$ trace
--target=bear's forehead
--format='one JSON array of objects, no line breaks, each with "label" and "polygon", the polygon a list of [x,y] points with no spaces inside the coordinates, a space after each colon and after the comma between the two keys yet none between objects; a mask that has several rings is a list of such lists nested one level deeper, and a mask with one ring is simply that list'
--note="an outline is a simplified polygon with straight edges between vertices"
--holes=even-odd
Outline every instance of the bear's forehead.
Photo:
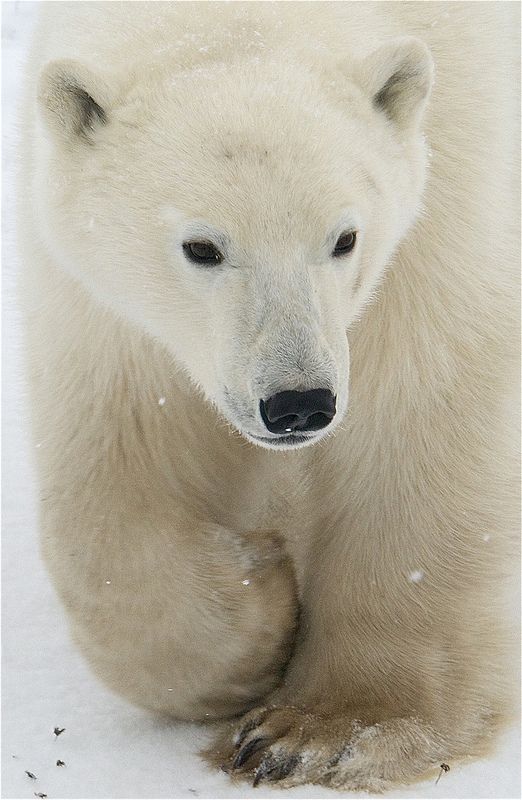
[{"label": "bear's forehead", "polygon": [[334,141],[327,133],[310,130],[265,130],[261,123],[257,128],[250,120],[248,125],[229,129],[225,126],[202,129],[187,137],[181,131],[181,141],[173,143],[172,169],[194,189],[228,196],[245,194],[253,199],[267,193],[276,205],[280,198],[294,197],[296,203],[302,205],[310,195],[321,196],[323,205],[328,203],[331,197],[349,188],[354,194],[377,186],[373,174],[376,166],[356,141],[352,146],[338,140]]},{"label": "bear's forehead", "polygon": [[213,140],[209,149],[202,147],[197,156],[188,157],[183,163],[173,162],[169,171],[159,176],[164,188],[163,199],[190,219],[205,219],[218,230],[223,230],[231,239],[249,249],[257,249],[260,242],[276,247],[308,241],[320,243],[336,226],[348,208],[363,216],[376,193],[374,180],[363,164],[357,163],[332,169],[310,160],[286,157],[284,149],[266,142],[249,140],[238,135]]},{"label": "bear's forehead", "polygon": [[142,126],[130,128],[135,150],[129,162],[131,174],[135,175],[144,196],[149,196],[153,184],[155,197],[164,205],[177,208],[190,218],[203,218],[241,238],[249,231],[257,239],[269,232],[288,238],[303,238],[315,231],[328,231],[346,207],[359,207],[376,193],[375,162],[361,134],[358,122],[334,111],[332,117],[321,109],[317,115],[302,106],[299,96],[281,98],[262,91],[245,99],[245,105],[236,108],[234,102],[224,102],[224,88],[213,85],[207,96],[200,85],[182,106],[175,92],[156,93]]},{"label": "bear's forehead", "polygon": [[337,143],[337,151],[345,139],[360,143],[361,133],[357,102],[346,97],[341,107],[332,101],[316,80],[289,69],[267,64],[252,74],[237,65],[218,71],[215,64],[201,75],[197,69],[173,77],[158,76],[154,92],[150,93],[150,87],[136,86],[136,92],[141,104],[159,125],[213,152],[213,143],[228,156],[244,157],[255,150],[262,157],[266,149],[272,150],[277,146],[287,150],[319,150],[322,142],[330,148]]}]

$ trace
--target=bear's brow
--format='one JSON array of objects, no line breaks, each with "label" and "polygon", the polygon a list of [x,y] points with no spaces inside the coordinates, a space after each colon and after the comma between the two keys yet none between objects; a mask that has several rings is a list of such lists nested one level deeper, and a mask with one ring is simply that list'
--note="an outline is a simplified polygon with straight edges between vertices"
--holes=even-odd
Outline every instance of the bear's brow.
[{"label": "bear's brow", "polygon": [[184,234],[184,238],[190,238],[203,240],[207,240],[214,244],[222,250],[226,250],[230,244],[230,237],[224,232],[201,220],[194,220],[187,225]]}]

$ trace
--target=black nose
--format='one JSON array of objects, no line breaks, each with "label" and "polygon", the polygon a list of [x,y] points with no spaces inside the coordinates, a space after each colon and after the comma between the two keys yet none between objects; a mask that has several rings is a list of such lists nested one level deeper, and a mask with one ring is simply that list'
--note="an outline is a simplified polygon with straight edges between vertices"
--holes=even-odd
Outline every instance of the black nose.
[{"label": "black nose", "polygon": [[296,431],[312,431],[319,430],[327,426],[335,416],[336,408],[336,398],[328,389],[314,389],[307,391],[284,391],[272,396],[267,401],[260,400],[260,411],[264,424],[270,432],[280,434]]}]

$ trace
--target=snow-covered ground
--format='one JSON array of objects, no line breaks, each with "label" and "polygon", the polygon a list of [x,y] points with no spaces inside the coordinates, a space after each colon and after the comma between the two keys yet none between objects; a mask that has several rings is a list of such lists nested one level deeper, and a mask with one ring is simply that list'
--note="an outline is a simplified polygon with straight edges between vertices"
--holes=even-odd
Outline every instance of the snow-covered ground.
[{"label": "snow-covered ground", "polygon": [[[158,721],[115,697],[94,679],[69,641],[65,619],[38,555],[34,468],[26,421],[26,395],[21,368],[20,321],[15,299],[16,251],[14,243],[13,174],[17,151],[13,113],[20,82],[21,67],[38,3],[5,1],[2,5],[3,217],[2,242],[3,288],[3,524],[2,563],[3,600],[2,615],[2,798],[33,798],[35,793],[43,792],[50,798],[278,798],[329,798],[367,796],[336,792],[309,786],[286,791],[232,784],[225,774],[210,770],[198,756],[198,750],[210,739],[202,727]],[[519,731],[505,733],[493,758],[464,765],[453,765],[435,786],[435,780],[385,795],[397,798],[520,798]],[[55,726],[66,729],[57,737],[52,733]],[[55,765],[60,758],[66,766]]]}]

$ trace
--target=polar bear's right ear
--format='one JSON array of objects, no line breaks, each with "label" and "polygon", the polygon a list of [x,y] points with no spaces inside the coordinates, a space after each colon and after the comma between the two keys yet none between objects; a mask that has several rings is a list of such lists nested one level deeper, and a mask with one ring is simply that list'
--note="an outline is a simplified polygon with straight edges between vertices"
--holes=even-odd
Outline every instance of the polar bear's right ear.
[{"label": "polar bear's right ear", "polygon": [[407,36],[389,41],[373,52],[357,65],[355,71],[355,79],[371,98],[374,107],[385,114],[393,122],[402,129],[415,128],[420,121],[433,83],[434,63],[428,47],[420,40],[414,37]]},{"label": "polar bear's right ear", "polygon": [[71,60],[60,60],[47,63],[40,76],[38,88],[38,102],[44,119],[51,132],[63,141],[83,140],[83,142],[93,143],[97,129],[108,122],[108,114],[107,109],[110,103],[110,93],[105,81],[82,64]]}]

